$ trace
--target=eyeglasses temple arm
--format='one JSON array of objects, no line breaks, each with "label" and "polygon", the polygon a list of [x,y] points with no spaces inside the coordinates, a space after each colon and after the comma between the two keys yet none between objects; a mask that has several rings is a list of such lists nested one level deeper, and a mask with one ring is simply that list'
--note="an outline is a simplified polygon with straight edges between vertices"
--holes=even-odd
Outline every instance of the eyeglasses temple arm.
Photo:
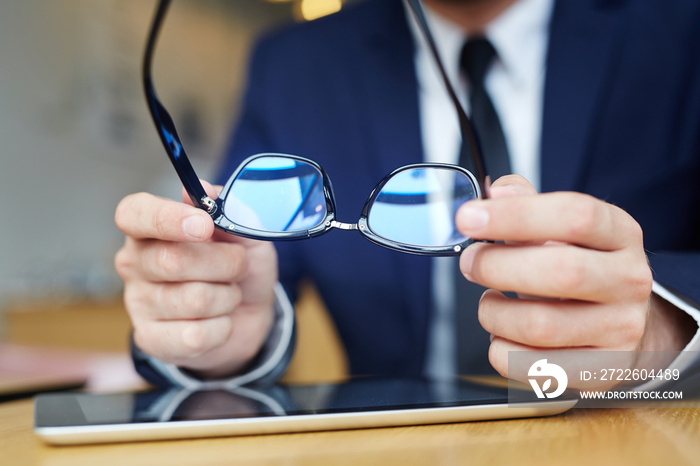
[{"label": "eyeglasses temple arm", "polygon": [[488,198],[490,179],[487,173],[482,151],[474,130],[473,126],[460,102],[452,85],[447,75],[441,60],[433,37],[430,31],[420,0],[406,0],[426,40],[444,83],[448,94],[456,110],[459,122],[462,139],[467,142],[473,160],[476,173],[477,181],[483,198]]},{"label": "eyeglasses temple arm", "polygon": [[194,205],[212,214],[216,209],[216,203],[206,193],[187,156],[176,130],[173,120],[167,111],[159,101],[153,85],[151,68],[153,55],[160,27],[171,0],[160,0],[153,21],[149,35],[142,65],[143,86],[149,110],[161,140],[172,163],[181,181]]}]

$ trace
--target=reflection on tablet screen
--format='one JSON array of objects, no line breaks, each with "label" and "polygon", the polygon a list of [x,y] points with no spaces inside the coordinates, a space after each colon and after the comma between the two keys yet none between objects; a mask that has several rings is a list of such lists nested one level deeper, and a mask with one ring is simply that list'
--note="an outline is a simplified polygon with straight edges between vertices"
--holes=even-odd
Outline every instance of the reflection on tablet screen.
[{"label": "reflection on tablet screen", "polygon": [[[242,387],[231,390],[222,389],[198,391],[178,389],[107,395],[71,394],[61,402],[65,405],[61,410],[61,425],[89,425],[220,419],[236,419],[291,415],[305,415],[329,413],[345,413],[494,404],[503,404],[508,398],[507,388],[492,387],[455,379],[448,381],[430,381],[421,378],[401,379],[370,377],[359,377],[343,383],[306,386],[278,385],[267,387]],[[57,412],[44,408],[37,411],[37,426],[55,425]],[[523,392],[521,402],[537,402],[533,393]],[[66,402],[77,403],[79,409],[65,410]],[[66,411],[72,412],[70,418],[66,418]],[[51,397],[61,397],[57,394]]]}]

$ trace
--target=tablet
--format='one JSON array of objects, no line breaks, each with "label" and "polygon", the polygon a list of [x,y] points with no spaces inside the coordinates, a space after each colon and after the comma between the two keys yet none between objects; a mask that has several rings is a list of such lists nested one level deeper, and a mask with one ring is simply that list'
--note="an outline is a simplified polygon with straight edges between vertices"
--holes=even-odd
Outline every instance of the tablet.
[{"label": "tablet", "polygon": [[361,377],[337,384],[297,385],[193,391],[184,389],[113,394],[61,393],[40,395],[35,398],[35,433],[50,444],[79,444],[212,437],[401,426],[543,416],[561,413],[573,407],[577,400],[573,395],[566,394],[554,400],[538,400],[530,390],[514,394],[512,389],[463,380],[433,381],[417,378],[391,378]]}]

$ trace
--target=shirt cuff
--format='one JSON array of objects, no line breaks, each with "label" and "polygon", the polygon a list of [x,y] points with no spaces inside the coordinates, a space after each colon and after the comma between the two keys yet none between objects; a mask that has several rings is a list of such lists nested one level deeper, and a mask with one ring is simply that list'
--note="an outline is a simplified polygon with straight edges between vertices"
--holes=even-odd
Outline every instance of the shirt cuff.
[{"label": "shirt cuff", "polygon": [[275,287],[274,322],[271,330],[257,357],[246,372],[226,379],[204,380],[199,379],[178,366],[167,363],[143,352],[134,346],[134,351],[140,353],[133,356],[146,363],[161,376],[173,385],[192,390],[211,389],[233,389],[244,385],[274,383],[285,371],[291,359],[294,347],[294,316],[293,307],[280,283],[276,283]]},{"label": "shirt cuff", "polygon": [[[687,302],[679,296],[654,280],[652,290],[654,294],[686,313],[693,318],[698,326],[698,330],[686,346],[668,367],[669,370],[678,369],[681,374],[700,360],[700,310]],[[669,383],[661,379],[653,379],[635,388],[635,390],[642,391],[646,391],[659,388],[660,386]]]}]

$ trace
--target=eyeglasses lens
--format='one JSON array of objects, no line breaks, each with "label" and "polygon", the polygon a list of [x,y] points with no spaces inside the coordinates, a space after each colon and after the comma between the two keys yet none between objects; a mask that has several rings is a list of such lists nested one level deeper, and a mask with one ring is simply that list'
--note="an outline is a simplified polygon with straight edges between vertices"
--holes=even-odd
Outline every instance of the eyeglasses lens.
[{"label": "eyeglasses lens", "polygon": [[252,160],[240,171],[233,183],[224,203],[224,214],[230,221],[245,227],[268,232],[289,232],[307,230],[320,224],[327,214],[323,185],[323,176],[317,168],[305,162],[283,157],[266,156]]},{"label": "eyeglasses lens", "polygon": [[444,247],[461,243],[467,239],[457,231],[454,220],[456,211],[462,203],[477,198],[476,190],[470,178],[460,171],[449,168],[428,167],[408,169],[399,172],[388,180],[378,194],[368,214],[368,226],[372,232],[388,240],[414,246],[435,247]]}]

